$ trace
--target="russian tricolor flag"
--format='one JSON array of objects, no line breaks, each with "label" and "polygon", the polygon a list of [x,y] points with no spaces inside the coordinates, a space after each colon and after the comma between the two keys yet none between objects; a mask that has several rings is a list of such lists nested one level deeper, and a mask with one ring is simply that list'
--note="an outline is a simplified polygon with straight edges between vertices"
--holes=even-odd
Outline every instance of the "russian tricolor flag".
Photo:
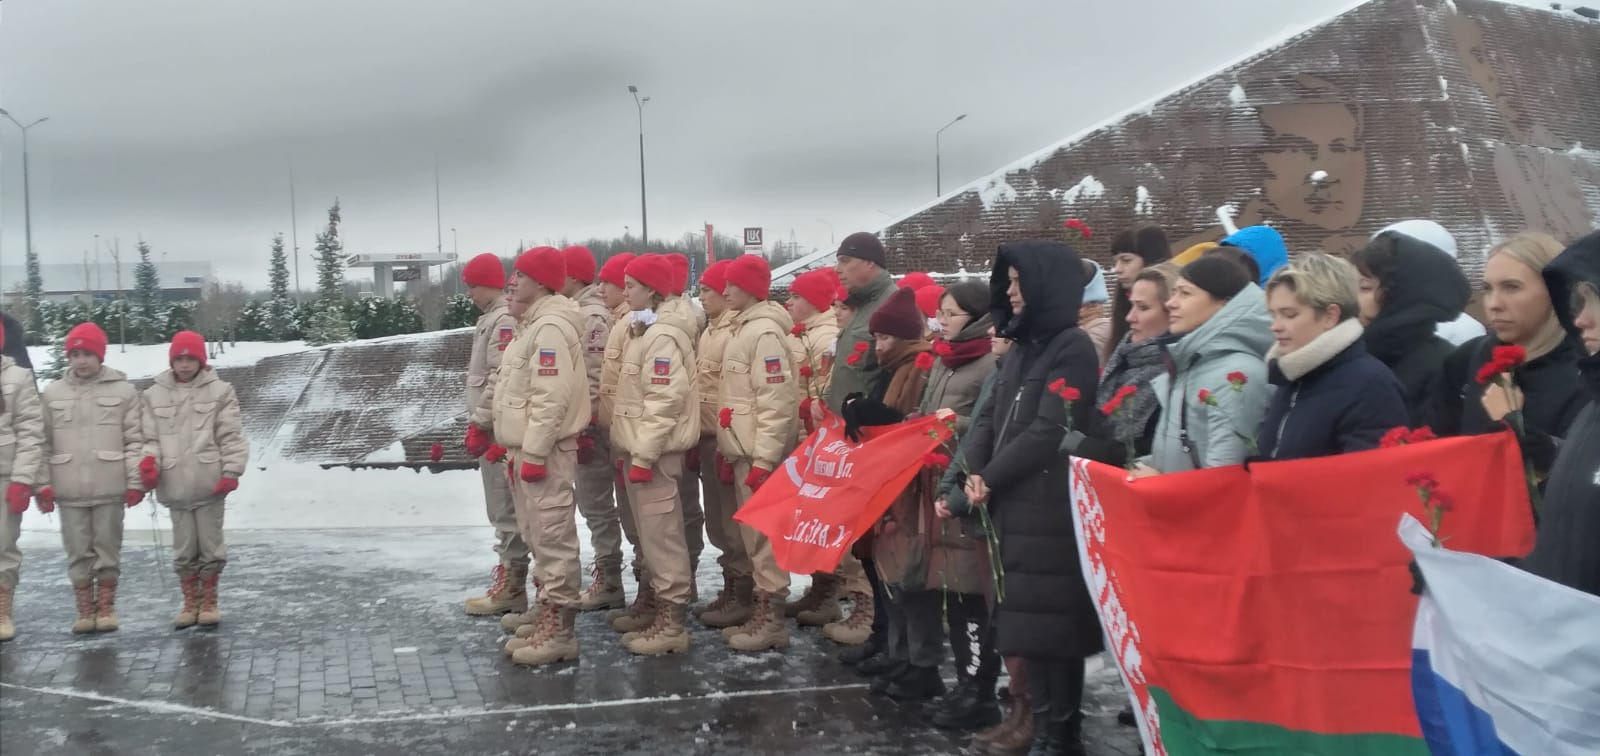
[{"label": "russian tricolor flag", "polygon": [[1600,753],[1600,598],[1556,584],[1487,557],[1434,547],[1426,527],[1407,514],[1400,523],[1400,538],[1413,553],[1428,586],[1419,604],[1413,632],[1413,695],[1423,735],[1434,756],[1513,754],[1519,756],[1594,756]]}]

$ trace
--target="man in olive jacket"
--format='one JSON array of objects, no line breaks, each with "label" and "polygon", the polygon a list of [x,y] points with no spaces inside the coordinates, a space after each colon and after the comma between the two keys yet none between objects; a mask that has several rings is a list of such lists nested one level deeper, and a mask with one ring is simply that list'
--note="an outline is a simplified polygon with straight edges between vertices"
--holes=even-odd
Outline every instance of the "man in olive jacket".
[{"label": "man in olive jacket", "polygon": [[840,411],[844,398],[853,393],[865,393],[879,371],[878,360],[872,347],[873,339],[869,327],[871,317],[896,289],[893,279],[886,270],[885,252],[881,241],[871,232],[858,232],[846,237],[837,252],[839,274],[849,292],[844,305],[853,308],[853,315],[840,333],[835,352],[836,358],[825,396],[827,407],[835,413]]}]

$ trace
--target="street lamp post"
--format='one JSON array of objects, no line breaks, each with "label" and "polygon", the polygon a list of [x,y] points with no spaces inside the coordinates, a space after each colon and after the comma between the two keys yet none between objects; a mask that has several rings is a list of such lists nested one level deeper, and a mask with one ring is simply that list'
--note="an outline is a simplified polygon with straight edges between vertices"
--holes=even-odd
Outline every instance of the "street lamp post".
[{"label": "street lamp post", "polygon": [[634,97],[638,114],[641,209],[642,242],[641,247],[648,246],[648,228],[646,194],[644,139],[642,117],[642,106],[651,100],[648,96],[641,98],[636,85],[629,85],[628,90]]},{"label": "street lamp post", "polygon": [[828,226],[830,230],[830,246],[834,246],[835,232],[833,224],[825,219],[817,218],[818,222]]},{"label": "street lamp post", "polygon": [[29,171],[29,160],[27,142],[27,133],[29,129],[48,120],[48,117],[42,117],[26,125],[18,121],[5,109],[0,109],[0,114],[17,126],[21,132],[22,138],[22,151],[24,190],[25,233],[25,252],[30,260],[34,252],[31,240],[31,201]]},{"label": "street lamp post", "polygon": [[966,114],[961,114],[936,132],[936,196],[942,196],[942,159],[940,141],[940,137],[944,131],[966,118]]}]

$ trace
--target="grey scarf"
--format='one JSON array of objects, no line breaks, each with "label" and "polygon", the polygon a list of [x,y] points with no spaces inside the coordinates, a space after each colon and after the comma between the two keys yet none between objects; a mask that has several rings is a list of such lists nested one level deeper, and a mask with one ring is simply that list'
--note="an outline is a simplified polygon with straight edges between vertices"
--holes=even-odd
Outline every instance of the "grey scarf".
[{"label": "grey scarf", "polygon": [[1164,371],[1159,338],[1133,344],[1129,336],[1118,344],[1107,361],[1097,395],[1097,403],[1102,407],[1124,386],[1135,385],[1139,390],[1123,402],[1119,411],[1106,419],[1115,440],[1124,443],[1137,442],[1144,433],[1151,418],[1159,408],[1159,402],[1150,384],[1152,379]]}]

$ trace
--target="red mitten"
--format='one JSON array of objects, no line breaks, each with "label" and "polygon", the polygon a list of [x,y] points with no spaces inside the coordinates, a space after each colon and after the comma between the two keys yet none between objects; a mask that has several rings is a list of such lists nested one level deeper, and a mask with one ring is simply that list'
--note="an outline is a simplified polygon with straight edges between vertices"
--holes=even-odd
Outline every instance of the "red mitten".
[{"label": "red mitten", "polygon": [[718,479],[723,485],[733,485],[735,477],[735,469],[732,463],[725,458],[719,451],[715,457],[716,470]]},{"label": "red mitten", "polygon": [[141,480],[141,484],[146,491],[158,488],[160,471],[157,461],[154,456],[146,456],[139,462],[139,469]]},{"label": "red mitten", "polygon": [[237,490],[239,486],[239,479],[232,477],[223,477],[219,482],[213,492],[214,496],[225,496]]},{"label": "red mitten", "polygon": [[476,425],[469,424],[466,433],[464,446],[469,455],[474,458],[482,457],[487,453],[493,443],[483,429]]},{"label": "red mitten", "polygon": [[760,487],[771,475],[770,471],[757,467],[752,467],[749,473],[744,480],[745,485],[753,492],[757,491]]},{"label": "red mitten", "polygon": [[698,471],[701,467],[701,459],[699,446],[689,448],[685,453],[684,462],[687,469],[694,471]]},{"label": "red mitten", "polygon": [[435,442],[430,448],[430,461],[436,463],[440,461],[444,454],[444,450],[441,444]]},{"label": "red mitten", "polygon": [[484,458],[492,464],[497,464],[503,460],[507,454],[507,449],[496,444],[491,444],[487,449],[485,453]]},{"label": "red mitten", "polygon": [[595,446],[595,442],[592,437],[585,435],[578,436],[577,462],[581,465],[588,465],[593,463],[595,459],[594,452]]},{"label": "red mitten", "polygon": [[8,487],[6,494],[6,502],[12,514],[19,515],[25,513],[32,495],[31,488],[24,484],[12,482]]},{"label": "red mitten", "polygon": [[638,483],[650,482],[654,478],[653,469],[634,465],[628,470],[628,481]]},{"label": "red mitten", "polygon": [[52,513],[55,509],[55,495],[53,487],[47,486],[38,491],[35,497],[38,508],[43,513]]},{"label": "red mitten", "polygon": [[125,492],[125,503],[128,508],[132,508],[144,500],[146,492],[138,490],[130,489]]},{"label": "red mitten", "polygon": [[521,465],[520,472],[521,479],[526,482],[536,482],[544,480],[548,475],[546,466],[529,463],[526,462]]}]

